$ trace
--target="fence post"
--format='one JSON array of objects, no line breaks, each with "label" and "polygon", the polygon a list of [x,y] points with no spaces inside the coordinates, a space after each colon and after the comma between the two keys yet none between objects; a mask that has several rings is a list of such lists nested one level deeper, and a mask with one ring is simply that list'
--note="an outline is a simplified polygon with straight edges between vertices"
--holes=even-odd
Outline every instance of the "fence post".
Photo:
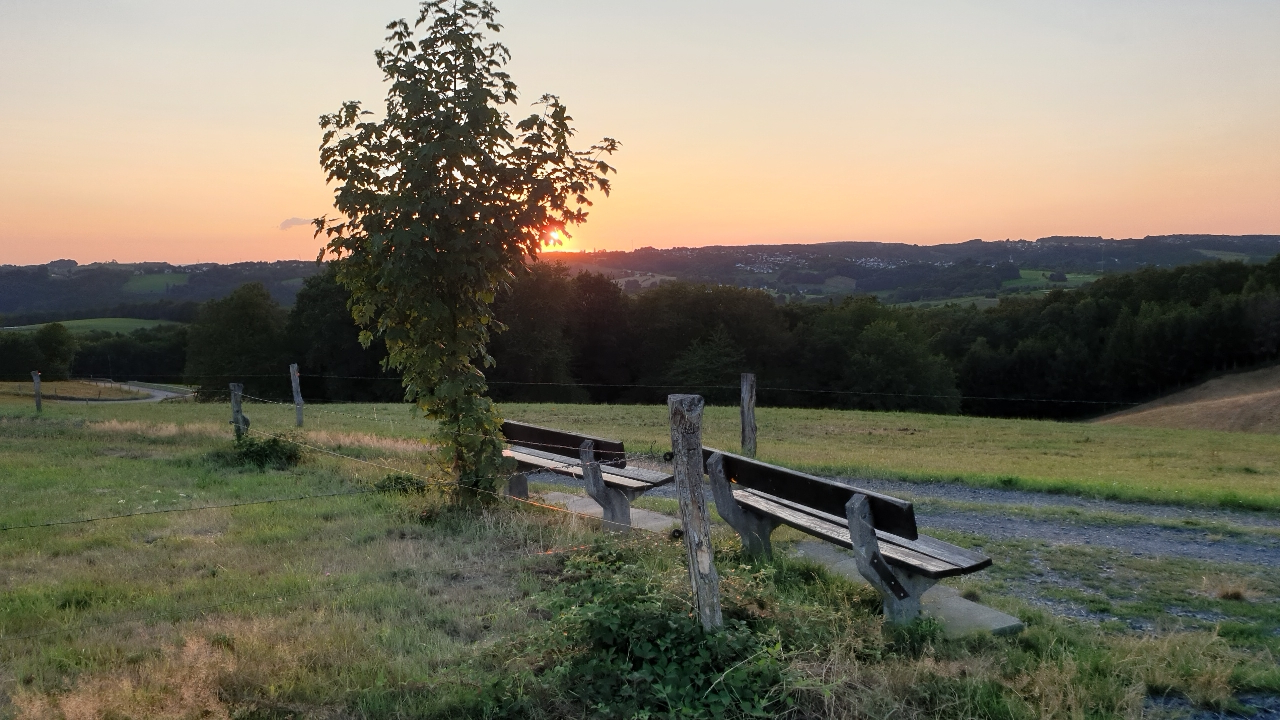
[{"label": "fence post", "polygon": [[752,373],[741,373],[740,417],[741,421],[741,447],[743,456],[755,458],[757,449],[757,426],[755,420],[756,388],[756,376]]},{"label": "fence post", "polygon": [[296,423],[297,427],[303,427],[303,402],[300,390],[300,378],[297,364],[290,364],[290,377],[295,405]]},{"label": "fence post", "polygon": [[31,371],[34,390],[35,406],[37,413],[42,412],[41,382],[40,373],[39,371]]},{"label": "fence post", "polygon": [[231,424],[233,424],[236,439],[239,440],[247,430],[249,425],[249,420],[242,412],[241,401],[242,403],[243,384],[239,383],[230,383],[232,417]]},{"label": "fence post", "polygon": [[723,626],[718,575],[714,566],[710,534],[710,522],[703,486],[703,464],[701,434],[701,420],[705,403],[702,397],[695,395],[669,395],[668,400],[674,471],[694,601],[705,631]]}]

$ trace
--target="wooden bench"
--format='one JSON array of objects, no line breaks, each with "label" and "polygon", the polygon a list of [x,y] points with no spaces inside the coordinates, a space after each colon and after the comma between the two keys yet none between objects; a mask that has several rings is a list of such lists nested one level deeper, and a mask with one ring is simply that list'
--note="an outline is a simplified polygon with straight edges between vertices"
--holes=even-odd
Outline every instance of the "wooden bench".
[{"label": "wooden bench", "polygon": [[525,473],[547,471],[584,480],[588,494],[601,506],[605,529],[624,533],[631,528],[630,502],[645,492],[673,481],[674,475],[642,468],[627,467],[623,442],[509,421],[503,424],[502,432],[510,447],[503,454],[516,460],[518,472],[508,482],[508,494],[527,498],[527,477]]},{"label": "wooden bench", "polygon": [[772,553],[770,534],[780,523],[852,551],[860,574],[878,591],[883,600],[885,616],[892,623],[906,623],[920,616],[920,597],[940,579],[976,572],[991,565],[990,557],[918,533],[912,503],[892,497],[705,447],[703,455],[718,513],[740,534],[746,553],[770,557]]}]

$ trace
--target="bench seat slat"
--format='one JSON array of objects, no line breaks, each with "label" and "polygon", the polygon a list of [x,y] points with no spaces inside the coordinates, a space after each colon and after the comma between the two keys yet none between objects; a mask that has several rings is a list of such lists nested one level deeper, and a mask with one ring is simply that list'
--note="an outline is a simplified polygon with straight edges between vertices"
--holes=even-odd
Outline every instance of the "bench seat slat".
[{"label": "bench seat slat", "polygon": [[[927,536],[919,535],[916,540],[911,540],[877,529],[877,537],[882,542],[889,542],[909,549],[916,553],[935,558],[957,567],[966,568],[991,562],[986,556]],[[847,533],[847,519],[761,492],[747,488],[741,489],[735,488],[735,498],[740,491],[753,494],[840,527]]]},{"label": "bench seat slat", "polygon": [[[979,562],[968,562],[958,565],[937,557],[931,552],[920,552],[923,548],[947,549],[949,555],[956,555],[955,551],[961,551],[968,556],[977,554],[926,536],[918,536],[926,542],[908,540],[877,530],[881,555],[892,564],[905,567],[931,578],[940,578],[966,574],[990,565],[991,559],[979,555]],[[775,518],[796,529],[845,548],[853,549],[847,524],[833,522],[793,508],[755,491],[734,488],[734,496],[739,504]]]},{"label": "bench seat slat", "polygon": [[[570,477],[582,479],[581,461],[575,459],[520,447],[504,450],[504,455],[515,459],[522,469],[545,470]],[[606,484],[631,490],[646,491],[670,482],[675,477],[639,468],[617,468],[601,465],[602,476]]]}]

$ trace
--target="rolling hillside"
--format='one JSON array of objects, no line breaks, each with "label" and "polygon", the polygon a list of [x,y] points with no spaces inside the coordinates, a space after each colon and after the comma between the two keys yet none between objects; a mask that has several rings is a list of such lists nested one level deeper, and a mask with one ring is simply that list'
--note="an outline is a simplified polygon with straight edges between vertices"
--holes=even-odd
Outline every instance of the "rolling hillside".
[{"label": "rolling hillside", "polygon": [[1105,416],[1095,421],[1104,424],[1117,424],[1150,427],[1266,433],[1280,433],[1280,365],[1262,369],[1219,377],[1187,390],[1181,391],[1126,411]]}]

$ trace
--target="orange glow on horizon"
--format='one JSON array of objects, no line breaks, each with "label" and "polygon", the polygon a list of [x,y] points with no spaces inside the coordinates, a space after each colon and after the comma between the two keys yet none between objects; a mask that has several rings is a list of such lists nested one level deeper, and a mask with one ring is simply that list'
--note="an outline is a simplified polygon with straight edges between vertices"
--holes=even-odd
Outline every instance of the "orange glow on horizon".
[{"label": "orange glow on horizon", "polygon": [[[930,244],[1072,235],[1125,238],[1177,233],[1280,234],[1280,83],[1280,3],[1023,3],[874,3],[867,0],[814,0],[805,12],[779,16],[771,5],[750,0],[735,6],[732,23],[716,3],[587,3],[559,13],[542,0],[501,0],[503,33],[524,102],[556,91],[576,117],[576,147],[606,136],[622,140],[609,198],[595,193],[587,224],[546,233],[543,250],[569,252],[657,247],[869,241]],[[94,9],[70,24],[57,3],[19,3],[0,25],[0,81],[6,110],[0,122],[0,264],[152,260],[179,263],[314,259],[323,244],[304,220],[333,213],[333,192],[319,168],[317,118],[355,97],[377,111],[386,90],[370,52],[382,44],[387,20],[412,14],[417,0],[330,4],[289,0],[232,7],[136,0],[125,14]],[[552,34],[575,37],[575,52],[601,61],[570,67],[544,40]]]}]

